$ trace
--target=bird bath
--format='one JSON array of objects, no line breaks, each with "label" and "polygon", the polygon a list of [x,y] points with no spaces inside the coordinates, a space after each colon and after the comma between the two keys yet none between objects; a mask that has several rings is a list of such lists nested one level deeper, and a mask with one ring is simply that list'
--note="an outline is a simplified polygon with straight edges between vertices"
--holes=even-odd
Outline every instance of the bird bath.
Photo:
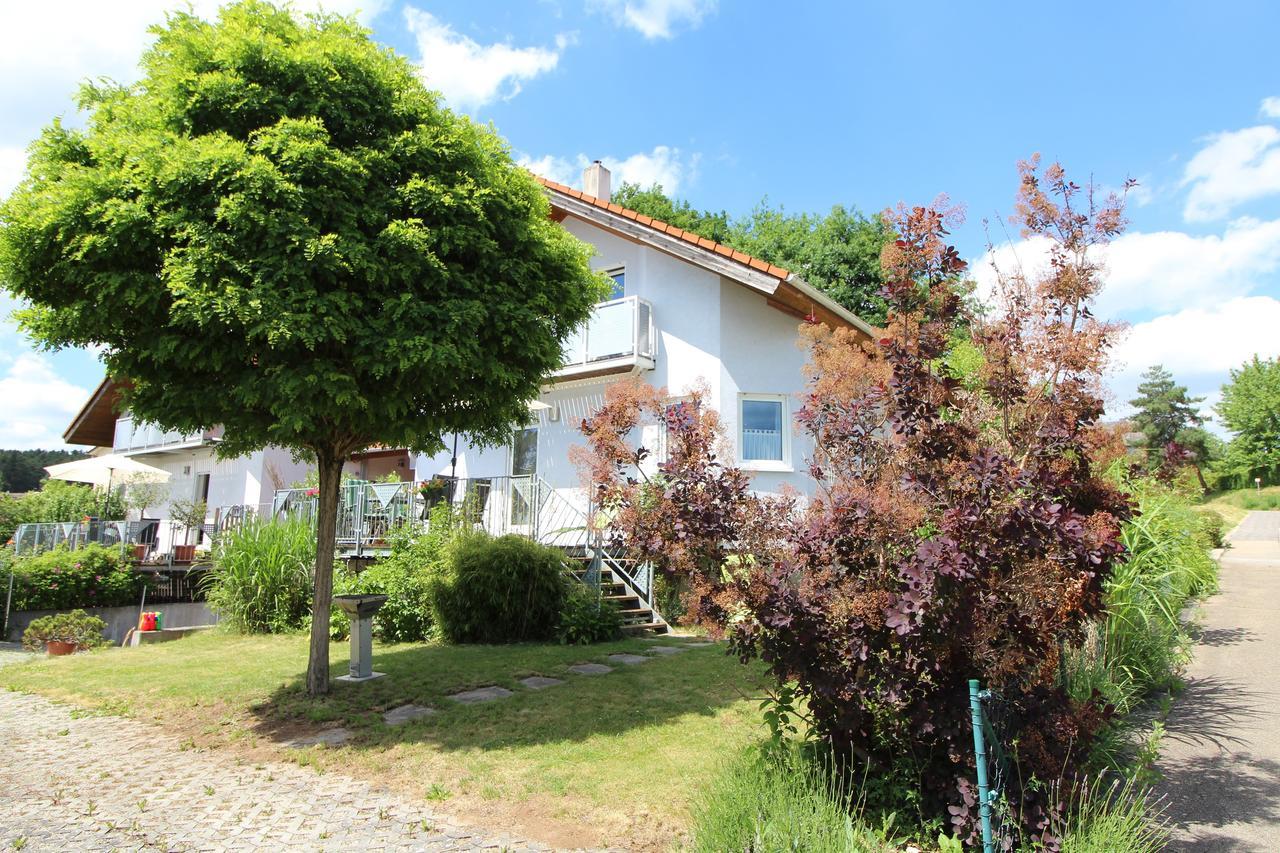
[{"label": "bird bath", "polygon": [[351,646],[349,673],[335,680],[344,682],[362,682],[381,677],[386,674],[372,671],[372,617],[388,599],[387,595],[365,594],[367,595],[334,595],[332,600],[341,610],[349,615],[351,622],[350,638]]}]

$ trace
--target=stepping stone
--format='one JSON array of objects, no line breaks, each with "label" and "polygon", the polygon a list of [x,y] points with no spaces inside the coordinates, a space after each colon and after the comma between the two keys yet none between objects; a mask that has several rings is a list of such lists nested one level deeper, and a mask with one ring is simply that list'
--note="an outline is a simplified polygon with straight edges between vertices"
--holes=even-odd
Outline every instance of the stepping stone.
[{"label": "stepping stone", "polygon": [[520,683],[530,689],[538,690],[563,684],[563,680],[548,677],[536,676],[532,676],[520,680]]},{"label": "stepping stone", "polygon": [[450,695],[446,698],[464,704],[474,704],[487,702],[513,695],[512,691],[498,686],[488,686]]},{"label": "stepping stone", "polygon": [[320,745],[330,746],[328,747],[343,745],[354,735],[349,729],[339,727],[319,732],[315,734],[298,737],[284,742],[284,746],[296,748],[303,748]]},{"label": "stepping stone", "polygon": [[612,667],[596,663],[585,663],[568,667],[569,670],[579,674],[592,676],[605,674],[613,671]]},{"label": "stepping stone", "polygon": [[608,660],[625,665],[637,665],[647,662],[653,658],[640,655],[622,653],[620,654],[613,654],[608,656]]},{"label": "stepping stone", "polygon": [[648,650],[656,654],[663,655],[671,655],[680,653],[688,649],[685,647],[663,646],[653,646]]},{"label": "stepping stone", "polygon": [[712,646],[717,644],[710,641],[698,641],[696,642],[686,642],[683,647],[690,648],[694,648]]},{"label": "stepping stone", "polygon": [[413,720],[438,713],[435,708],[421,706],[414,704],[407,704],[386,712],[383,716],[384,722],[388,725],[401,725]]}]

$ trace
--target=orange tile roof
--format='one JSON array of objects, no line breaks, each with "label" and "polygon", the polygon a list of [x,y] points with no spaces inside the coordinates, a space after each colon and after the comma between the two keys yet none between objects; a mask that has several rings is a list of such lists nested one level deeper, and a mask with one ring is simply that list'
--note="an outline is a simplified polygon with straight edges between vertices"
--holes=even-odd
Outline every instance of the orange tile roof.
[{"label": "orange tile roof", "polygon": [[594,206],[635,221],[640,224],[685,241],[706,250],[711,251],[766,274],[784,280],[791,276],[788,270],[722,244],[639,213],[635,211],[590,195],[540,176],[534,175],[537,180],[548,188],[588,203]]}]

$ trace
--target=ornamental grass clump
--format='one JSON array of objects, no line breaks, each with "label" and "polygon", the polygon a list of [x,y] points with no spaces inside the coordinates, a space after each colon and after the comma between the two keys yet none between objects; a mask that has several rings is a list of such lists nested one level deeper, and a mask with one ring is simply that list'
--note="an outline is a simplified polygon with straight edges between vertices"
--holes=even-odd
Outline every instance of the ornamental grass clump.
[{"label": "ornamental grass clump", "polygon": [[204,581],[209,605],[232,629],[245,633],[278,633],[304,627],[310,612],[316,541],[313,528],[306,521],[294,519],[272,521],[254,517],[219,536],[213,551],[213,564]]},{"label": "ornamental grass clump", "polygon": [[1208,552],[1213,542],[1200,514],[1185,494],[1150,477],[1117,473],[1136,502],[1137,512],[1122,528],[1122,541],[1126,550],[1126,560],[1116,565],[1104,586],[1105,617],[1091,627],[1083,643],[1067,652],[1065,665],[1067,686],[1082,701],[1097,691],[1122,715],[1131,711],[1154,691],[1171,687],[1190,654],[1191,638],[1179,614],[1190,600],[1216,588],[1217,565]]}]

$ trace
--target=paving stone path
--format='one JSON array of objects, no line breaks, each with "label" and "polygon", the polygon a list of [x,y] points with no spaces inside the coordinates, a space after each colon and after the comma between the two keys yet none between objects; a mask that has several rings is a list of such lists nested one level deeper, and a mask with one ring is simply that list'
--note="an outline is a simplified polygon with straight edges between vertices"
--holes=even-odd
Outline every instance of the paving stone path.
[{"label": "paving stone path", "polygon": [[1165,797],[1175,837],[1167,849],[1177,851],[1280,851],[1280,512],[1251,512],[1230,537],[1231,546],[1221,557],[1220,592],[1202,604],[1203,625],[1186,676],[1186,692],[1176,701],[1166,722],[1167,733],[1158,767],[1164,777],[1157,790]]},{"label": "paving stone path", "polygon": [[179,742],[154,726],[124,718],[80,715],[40,697],[0,691],[0,840],[0,849],[39,851],[249,851],[253,850],[358,851],[545,851],[551,848],[495,834],[482,834],[361,781],[284,763],[242,764],[222,751],[183,751]]},{"label": "paving stone path", "polygon": [[[0,846],[34,851],[75,850],[219,851],[223,850],[420,851],[546,851],[550,847],[505,836],[478,834],[442,815],[432,813],[362,781],[282,763],[246,765],[226,753],[188,750],[156,727],[128,719],[82,714],[37,696],[0,691]],[[295,738],[285,744],[295,748],[340,747],[354,735],[347,728],[333,727]],[[495,701],[514,695],[512,690],[492,685],[456,693],[446,698],[463,705]],[[434,708],[409,704],[385,712],[387,725],[402,725],[437,712]],[[596,662],[567,667],[571,673],[590,676],[612,673],[614,668]],[[565,684],[561,679],[533,676],[520,680],[527,689],[540,690]],[[703,641],[645,649],[660,657],[713,643]],[[632,667],[656,659],[651,655],[612,654],[609,661]],[[0,666],[31,657],[13,649],[0,648]]]}]

